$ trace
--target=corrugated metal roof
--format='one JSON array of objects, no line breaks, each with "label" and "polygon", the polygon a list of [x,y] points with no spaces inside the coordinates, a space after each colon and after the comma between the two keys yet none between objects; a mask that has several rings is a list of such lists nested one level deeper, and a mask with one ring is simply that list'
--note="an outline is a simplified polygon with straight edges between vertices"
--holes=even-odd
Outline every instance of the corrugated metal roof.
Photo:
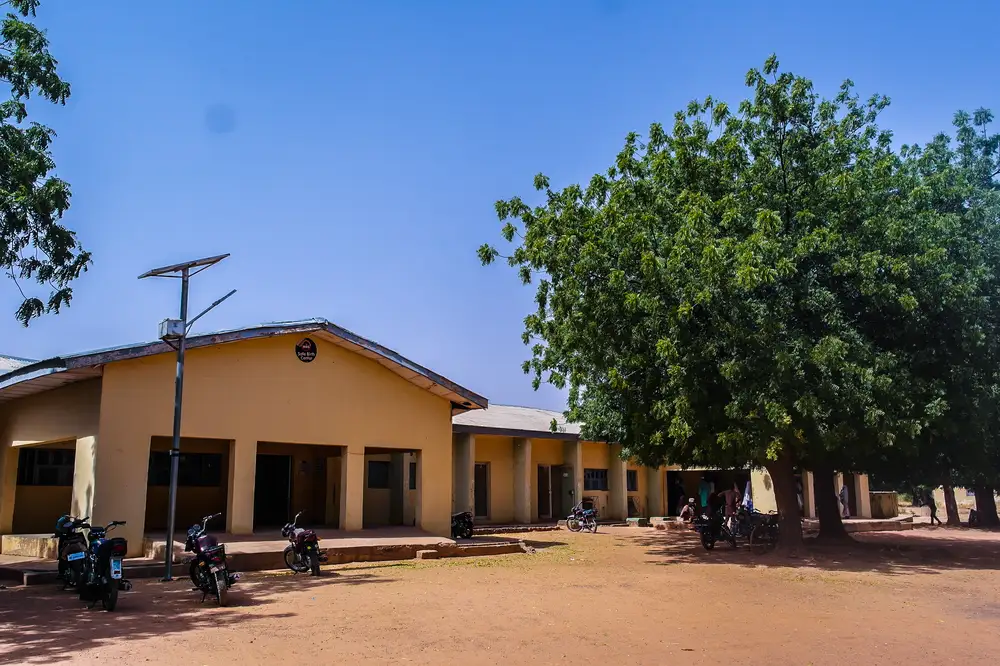
[{"label": "corrugated metal roof", "polygon": [[[491,405],[486,409],[467,412],[453,417],[454,432],[470,432],[484,434],[491,432],[518,435],[534,434],[538,436],[565,439],[578,439],[580,434],[580,424],[567,422],[563,414],[553,411],[528,407],[501,405]],[[556,432],[552,432],[551,425],[554,419],[557,425]]]},{"label": "corrugated metal roof", "polygon": [[[457,409],[477,410],[488,406],[488,399],[471,391],[375,342],[357,335],[324,319],[311,319],[302,321],[268,323],[245,328],[189,336],[186,344],[188,349],[282,335],[312,333],[323,339],[372,359],[414,384],[451,401]],[[100,375],[104,364],[175,351],[161,340],[80,353],[25,364],[0,374],[0,402],[51,389],[64,384]]]},{"label": "corrugated metal roof", "polygon": [[0,375],[7,373],[16,369],[35,362],[34,360],[5,355],[0,354]]}]

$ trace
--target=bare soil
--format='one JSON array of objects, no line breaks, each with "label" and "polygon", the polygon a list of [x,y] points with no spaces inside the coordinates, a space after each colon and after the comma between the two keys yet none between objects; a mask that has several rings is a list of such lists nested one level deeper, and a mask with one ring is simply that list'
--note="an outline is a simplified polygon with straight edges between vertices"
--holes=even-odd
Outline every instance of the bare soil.
[{"label": "bare soil", "polygon": [[218,608],[181,582],[138,581],[133,592],[122,595],[116,613],[85,609],[72,593],[36,587],[0,590],[0,664],[69,663],[166,664],[262,663],[365,664],[558,664],[570,662],[616,664],[902,664],[980,663],[1000,649],[1000,533],[943,529],[864,535],[848,546],[811,546],[796,560],[774,554],[758,558],[723,544],[706,553],[691,534],[632,528],[602,529],[597,535],[550,532],[523,535],[538,551],[532,555],[325,567],[321,578],[272,573],[250,574],[230,593],[231,608]]}]

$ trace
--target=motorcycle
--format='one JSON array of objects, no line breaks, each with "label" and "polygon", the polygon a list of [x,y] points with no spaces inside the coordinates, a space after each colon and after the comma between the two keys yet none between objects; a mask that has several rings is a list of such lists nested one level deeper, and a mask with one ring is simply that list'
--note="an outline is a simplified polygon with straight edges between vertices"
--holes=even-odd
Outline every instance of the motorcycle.
[{"label": "motorcycle", "polygon": [[282,536],[288,539],[290,543],[284,550],[284,560],[289,569],[296,573],[303,573],[310,570],[313,576],[320,576],[320,564],[327,561],[327,554],[319,549],[319,539],[315,531],[297,527],[297,521],[303,512],[299,511],[291,523],[286,524],[281,531]]},{"label": "motorcycle", "polygon": [[87,553],[88,545],[86,536],[82,533],[82,529],[89,517],[78,519],[67,514],[60,517],[57,521],[53,537],[58,539],[57,550],[58,565],[57,580],[62,582],[63,589],[79,586],[84,579],[85,560]]},{"label": "motorcycle", "polygon": [[117,605],[119,591],[128,591],[132,589],[132,583],[123,577],[123,561],[128,549],[127,539],[118,537],[108,537],[108,532],[119,526],[125,525],[126,521],[113,521],[104,527],[80,523],[79,529],[88,531],[87,537],[89,545],[86,555],[83,559],[84,569],[82,581],[78,585],[80,600],[89,601],[92,609],[99,600],[106,611],[114,611]]},{"label": "motorcycle", "polygon": [[582,502],[573,507],[566,520],[567,528],[572,532],[589,531],[593,533],[597,533],[597,513],[594,508],[584,509]]},{"label": "motorcycle", "polygon": [[203,518],[202,523],[193,525],[187,532],[185,552],[193,552],[195,556],[190,562],[189,576],[196,589],[202,592],[202,603],[209,594],[215,596],[219,606],[226,606],[228,591],[240,578],[240,574],[228,571],[224,544],[220,544],[216,538],[206,533],[208,522],[222,515],[218,513]]},{"label": "motorcycle", "polygon": [[465,538],[466,539],[471,539],[473,535],[474,523],[474,518],[473,513],[468,511],[457,513],[452,515],[451,522],[451,533],[453,539]]},{"label": "motorcycle", "polygon": [[735,549],[736,545],[736,540],[735,536],[724,523],[724,516],[721,508],[710,514],[703,514],[697,517],[693,522],[695,530],[699,533],[702,545],[707,550],[713,550],[717,541],[724,540],[728,541]]}]

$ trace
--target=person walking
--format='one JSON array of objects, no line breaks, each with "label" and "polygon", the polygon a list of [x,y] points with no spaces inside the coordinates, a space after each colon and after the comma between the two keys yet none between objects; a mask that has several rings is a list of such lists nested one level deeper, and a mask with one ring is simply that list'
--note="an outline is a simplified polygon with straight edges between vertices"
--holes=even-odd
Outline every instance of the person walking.
[{"label": "person walking", "polygon": [[925,504],[930,510],[931,526],[934,526],[935,520],[939,526],[943,524],[937,516],[937,511],[936,502],[931,491],[925,491]]}]

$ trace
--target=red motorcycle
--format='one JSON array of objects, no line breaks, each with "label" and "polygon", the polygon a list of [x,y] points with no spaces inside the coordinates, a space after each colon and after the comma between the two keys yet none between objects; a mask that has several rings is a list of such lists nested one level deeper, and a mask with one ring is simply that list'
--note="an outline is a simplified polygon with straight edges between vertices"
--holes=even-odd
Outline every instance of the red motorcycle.
[{"label": "red motorcycle", "polygon": [[288,539],[291,544],[284,549],[284,559],[287,566],[295,573],[304,573],[310,570],[312,575],[320,576],[320,564],[327,562],[327,554],[319,549],[319,539],[314,530],[297,527],[297,521],[303,512],[299,511],[291,523],[286,524],[281,531],[282,536]]}]

